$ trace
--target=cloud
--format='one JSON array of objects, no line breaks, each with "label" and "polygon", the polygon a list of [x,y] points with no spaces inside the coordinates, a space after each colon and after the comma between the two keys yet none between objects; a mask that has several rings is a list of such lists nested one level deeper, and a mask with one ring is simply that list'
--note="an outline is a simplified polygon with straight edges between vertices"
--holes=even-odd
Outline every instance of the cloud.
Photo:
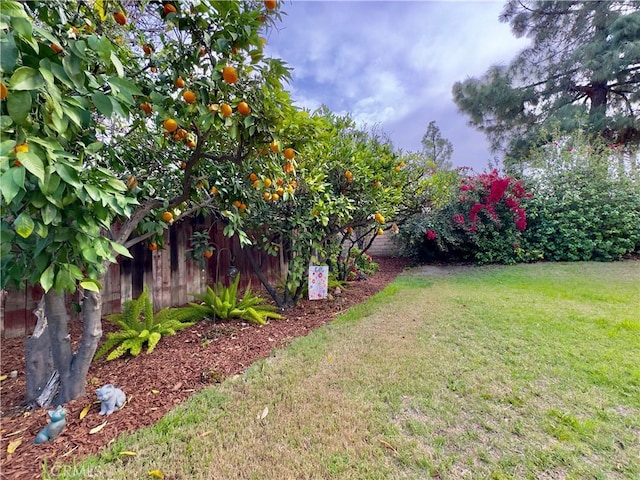
[{"label": "cloud", "polygon": [[502,8],[502,2],[454,1],[294,1],[283,3],[284,16],[282,24],[269,33],[267,53],[281,58],[294,68],[291,86],[292,97],[299,106],[314,109],[324,104],[338,114],[349,114],[361,126],[379,125],[389,136],[398,150],[420,150],[420,141],[430,120],[435,120],[444,137],[454,144],[454,165],[470,165],[481,171],[491,157],[484,136],[466,125],[468,119],[459,113],[452,99],[451,88],[455,82],[484,73],[491,64],[508,62],[527,43],[512,36],[507,25],[499,23],[498,16]]}]

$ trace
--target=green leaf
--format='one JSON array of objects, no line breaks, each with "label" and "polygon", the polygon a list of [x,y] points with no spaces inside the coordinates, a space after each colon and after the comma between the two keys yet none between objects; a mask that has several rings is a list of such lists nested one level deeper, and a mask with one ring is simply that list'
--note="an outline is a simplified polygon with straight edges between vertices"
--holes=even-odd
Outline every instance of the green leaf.
[{"label": "green leaf", "polygon": [[98,141],[90,144],[85,147],[85,153],[92,154],[94,154],[101,150],[104,146],[103,142]]},{"label": "green leaf", "polygon": [[11,88],[14,90],[36,90],[44,85],[44,79],[38,70],[27,66],[23,66],[15,70],[10,80]]},{"label": "green leaf", "polygon": [[18,50],[13,35],[3,35],[0,39],[0,71],[4,73],[8,73],[13,71],[16,65],[18,54]]},{"label": "green leaf", "polygon": [[0,115],[0,128],[3,132],[4,131],[8,130],[9,128],[13,123],[13,121],[10,116],[6,115]]},{"label": "green leaf", "polygon": [[56,162],[54,167],[59,176],[68,184],[76,188],[80,188],[82,185],[79,178],[78,173],[72,166],[62,162]]},{"label": "green leaf", "polygon": [[11,19],[11,24],[15,31],[19,33],[22,37],[28,40],[31,39],[33,30],[31,22],[28,19],[20,17],[15,17]]},{"label": "green leaf", "polygon": [[46,294],[52,287],[54,282],[55,273],[53,264],[51,264],[42,274],[40,277],[40,283]]},{"label": "green leaf", "polygon": [[114,251],[118,254],[124,256],[128,258],[133,258],[133,257],[130,253],[127,248],[120,244],[116,242],[111,241],[111,245]]},{"label": "green leaf", "polygon": [[49,203],[41,210],[41,214],[42,220],[45,225],[49,225],[55,220],[58,215],[58,210],[55,206]]},{"label": "green leaf", "polygon": [[88,184],[84,184],[84,188],[93,201],[97,201],[101,200],[100,189],[93,185]]},{"label": "green leaf", "polygon": [[17,91],[7,96],[7,109],[9,114],[15,123],[20,124],[24,124],[31,109],[32,101],[31,93],[28,91]]},{"label": "green leaf", "polygon": [[112,51],[110,55],[110,59],[115,68],[118,75],[118,77],[124,77],[124,69],[122,63],[121,63],[119,58],[116,56],[115,52]]},{"label": "green leaf", "polygon": [[42,161],[39,156],[32,152],[24,152],[16,154],[17,158],[28,171],[38,178],[41,182],[45,182],[45,172],[44,165]]},{"label": "green leaf", "polygon": [[17,234],[24,238],[28,238],[33,232],[35,224],[30,216],[26,212],[22,212],[16,219],[14,222],[14,228]]},{"label": "green leaf", "polygon": [[91,279],[86,279],[82,281],[81,280],[80,285],[83,289],[96,292],[99,292],[102,287],[102,285],[97,280]]},{"label": "green leaf", "polygon": [[27,14],[20,2],[12,0],[3,0],[0,4],[0,14],[5,15],[12,17],[19,17],[28,18]]},{"label": "green leaf", "polygon": [[55,279],[54,288],[59,291],[67,291],[74,292],[76,288],[76,280],[69,270],[61,267],[69,267],[69,264],[61,264]]},{"label": "green leaf", "polygon": [[98,258],[95,250],[91,248],[87,248],[86,245],[83,249],[82,247],[81,253],[84,259],[88,262],[92,264],[97,264],[98,262]]},{"label": "green leaf", "polygon": [[107,117],[111,116],[113,112],[112,104],[110,98],[102,92],[94,92],[91,96],[93,102],[100,113]]},{"label": "green leaf", "polygon": [[20,189],[24,189],[25,175],[25,169],[21,168],[11,168],[4,172],[0,178],[0,183],[2,186],[2,194],[7,204],[11,203],[15,196],[19,193]]}]

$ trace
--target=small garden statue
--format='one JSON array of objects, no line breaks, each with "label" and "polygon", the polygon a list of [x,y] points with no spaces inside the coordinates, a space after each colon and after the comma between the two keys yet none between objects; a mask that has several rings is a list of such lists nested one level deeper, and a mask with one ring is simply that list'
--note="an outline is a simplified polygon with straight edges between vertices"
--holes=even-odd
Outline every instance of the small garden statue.
[{"label": "small garden statue", "polygon": [[49,424],[40,431],[36,436],[33,443],[36,444],[41,444],[52,440],[58,436],[64,428],[66,424],[66,417],[67,411],[61,406],[59,406],[55,409],[47,412],[51,420]]},{"label": "small garden statue", "polygon": [[121,389],[117,388],[111,384],[107,384],[95,390],[98,399],[101,403],[101,409],[98,415],[109,415],[123,406],[126,400],[126,395]]}]

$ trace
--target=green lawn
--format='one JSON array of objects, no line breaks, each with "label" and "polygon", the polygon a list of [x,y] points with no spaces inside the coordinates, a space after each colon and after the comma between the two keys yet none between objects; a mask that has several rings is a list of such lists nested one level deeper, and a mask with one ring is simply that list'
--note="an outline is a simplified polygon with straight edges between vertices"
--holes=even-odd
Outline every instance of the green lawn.
[{"label": "green lawn", "polygon": [[[502,267],[479,267],[409,271],[365,304],[353,308],[330,325],[315,332],[249,369],[245,374],[199,394],[151,428],[121,438],[101,455],[61,471],[59,478],[146,479],[151,470],[161,470],[167,479],[482,479],[640,479],[640,261],[612,263],[537,264]],[[135,456],[120,455],[121,451],[135,451]]]}]

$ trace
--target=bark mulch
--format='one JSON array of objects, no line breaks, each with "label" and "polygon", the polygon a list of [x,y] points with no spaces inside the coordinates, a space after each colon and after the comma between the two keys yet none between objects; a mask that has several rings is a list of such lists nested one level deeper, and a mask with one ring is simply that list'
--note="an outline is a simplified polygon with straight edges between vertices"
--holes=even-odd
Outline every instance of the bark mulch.
[{"label": "bark mulch", "polygon": [[[256,360],[268,357],[274,349],[284,347],[293,340],[329,322],[337,315],[352,306],[361,302],[382,289],[407,266],[406,259],[376,258],[380,266],[379,271],[367,279],[351,283],[333,300],[302,301],[294,308],[287,311],[283,320],[274,320],[262,327],[237,321],[213,322],[203,321],[170,337],[163,338],[152,354],[120,359],[111,362],[95,361],[89,371],[86,396],[67,403],[67,426],[54,441],[39,445],[32,444],[36,434],[49,422],[46,410],[26,411],[21,405],[25,396],[24,357],[23,339],[3,339],[1,347],[1,374],[18,371],[16,379],[10,377],[0,382],[0,480],[23,480],[40,479],[44,461],[50,466],[57,461],[70,463],[96,453],[118,436],[155,423],[170,410],[197,392],[244,370]],[[119,386],[127,395],[127,402],[123,409],[107,417],[98,416],[100,407],[94,389],[108,383]],[[71,329],[72,339],[77,340],[81,324],[75,321]],[[80,421],[79,414],[86,405],[91,405],[89,413]],[[98,433],[90,434],[91,429],[102,424],[106,419],[107,423]],[[21,441],[14,453],[7,453],[7,447]],[[112,328],[108,322],[102,322],[105,333]]]}]

